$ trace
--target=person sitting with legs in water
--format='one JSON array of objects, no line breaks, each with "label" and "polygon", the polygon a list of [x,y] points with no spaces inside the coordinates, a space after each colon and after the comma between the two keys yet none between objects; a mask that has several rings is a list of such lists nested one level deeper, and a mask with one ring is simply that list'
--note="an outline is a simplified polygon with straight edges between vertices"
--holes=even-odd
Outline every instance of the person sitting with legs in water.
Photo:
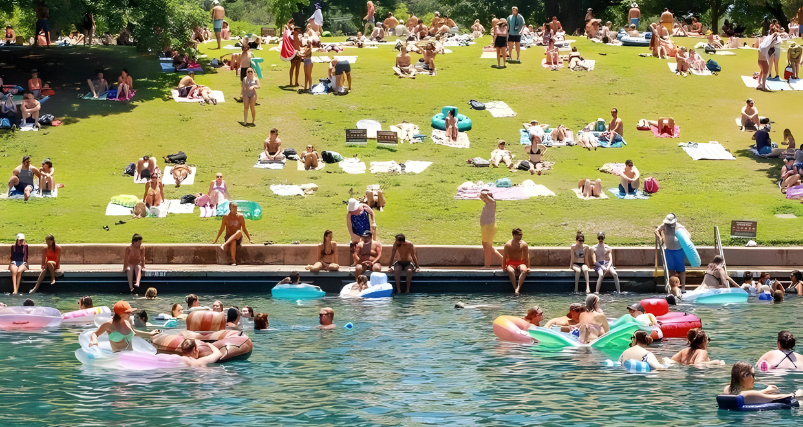
[{"label": "person sitting with legs in water", "polygon": [[243,234],[247,237],[251,244],[251,237],[247,230],[243,214],[238,213],[238,205],[236,201],[229,203],[229,213],[223,216],[221,226],[214,242],[216,244],[221,234],[225,231],[225,238],[224,242],[219,248],[225,252],[227,245],[231,255],[231,265],[236,266],[236,254],[237,246],[241,245]]},{"label": "person sitting with legs in water", "polygon": [[144,249],[141,247],[143,239],[141,235],[135,233],[133,236],[131,245],[127,247],[125,252],[123,270],[127,275],[130,292],[133,292],[135,287],[139,287],[142,273],[145,268]]},{"label": "person sitting with legs in water", "polygon": [[589,272],[587,256],[589,247],[584,244],[584,236],[582,232],[577,232],[576,237],[576,243],[570,248],[571,258],[572,262],[569,269],[575,272],[575,293],[578,292],[578,285],[580,274],[584,275],[586,283],[586,293],[590,293]]},{"label": "person sitting with legs in water", "polygon": [[28,260],[28,245],[25,241],[25,237],[23,233],[17,233],[15,243],[11,246],[9,262],[9,271],[11,276],[13,292],[12,295],[19,295],[19,287],[22,281],[22,276],[23,272],[29,269]]},{"label": "person sitting with legs in water", "polygon": [[302,154],[301,159],[304,163],[304,170],[314,170],[318,169],[320,157],[319,153],[315,150],[313,145],[308,145],[305,152]]},{"label": "person sitting with legs in water", "polygon": [[766,353],[759,358],[756,366],[763,371],[772,370],[791,370],[798,371],[803,370],[803,360],[800,355],[794,351],[796,341],[792,333],[784,330],[779,332],[777,338],[777,348]]},{"label": "person sitting with legs in water", "polygon": [[716,255],[711,263],[707,266],[706,271],[699,289],[715,289],[733,287],[740,288],[740,286],[725,272],[723,256]]},{"label": "person sitting with legs in water", "polygon": [[44,279],[45,276],[49,271],[51,279],[50,285],[54,285],[57,273],[60,268],[60,262],[61,250],[60,246],[56,245],[54,236],[52,234],[48,234],[45,239],[46,247],[42,254],[42,259],[41,272],[37,280],[35,287],[29,293],[35,293],[38,289]]},{"label": "person sitting with legs in water", "polygon": [[260,155],[260,160],[275,161],[281,161],[286,159],[281,149],[282,142],[278,135],[279,133],[278,129],[272,128],[270,131],[269,138],[264,141],[264,151]]},{"label": "person sitting with legs in water", "polygon": [[355,277],[371,271],[376,272],[381,272],[381,265],[379,262],[382,250],[382,246],[380,242],[373,240],[372,233],[369,229],[362,233],[362,240],[356,244],[353,256],[353,260],[355,264]]},{"label": "person sitting with legs in water", "polygon": [[[405,271],[407,283],[406,292],[409,293],[410,289],[412,274],[419,271],[420,268],[415,247],[412,243],[407,241],[404,234],[396,234],[396,239],[391,251],[389,272],[393,272],[395,277],[396,287],[397,293],[402,293],[401,284],[401,273]],[[398,255],[398,260],[394,262],[397,253]]]},{"label": "person sitting with legs in water", "polygon": [[710,360],[707,351],[707,347],[710,339],[701,328],[696,328],[688,330],[687,339],[689,347],[683,349],[674,355],[670,361],[684,365],[724,365],[724,361],[720,360]]},{"label": "person sitting with legs in water", "polygon": [[338,271],[340,266],[338,264],[337,244],[332,240],[333,232],[330,230],[326,230],[323,236],[323,240],[322,244],[318,245],[316,253],[317,255],[317,260],[313,265],[308,265],[305,269],[315,273],[322,271]]},{"label": "person sitting with legs in water", "polygon": [[592,260],[594,264],[594,270],[598,275],[596,289],[596,293],[600,292],[601,286],[605,275],[610,274],[614,280],[617,293],[621,292],[619,279],[615,268],[613,265],[613,255],[611,247],[605,244],[605,233],[600,231],[597,235],[598,239],[598,244],[591,248]]},{"label": "person sitting with legs in water", "polygon": [[105,93],[109,90],[109,86],[107,81],[104,78],[102,69],[96,70],[96,74],[95,78],[87,79],[93,98],[97,99],[101,95]]},{"label": "person sitting with legs in water", "polygon": [[[530,270],[529,248],[526,242],[522,240],[523,234],[521,228],[514,228],[512,231],[512,239],[505,244],[502,254],[502,271],[507,272],[514,290],[514,295],[519,295],[522,286]],[[516,275],[517,271],[520,274],[517,281]]]},{"label": "person sitting with legs in water", "polygon": [[724,387],[723,393],[730,395],[741,395],[744,399],[744,404],[757,404],[775,402],[792,399],[797,399],[803,397],[803,390],[798,390],[794,393],[784,394],[779,394],[779,390],[776,386],[771,385],[760,391],[753,389],[755,384],[755,371],[752,365],[745,362],[736,362],[732,367],[730,384]]},{"label": "person sitting with legs in water", "polygon": [[24,155],[20,166],[16,167],[12,172],[12,174],[8,182],[8,196],[22,195],[25,201],[27,201],[34,189],[34,177],[38,177],[41,178],[41,173],[39,169],[31,166],[30,155]]}]

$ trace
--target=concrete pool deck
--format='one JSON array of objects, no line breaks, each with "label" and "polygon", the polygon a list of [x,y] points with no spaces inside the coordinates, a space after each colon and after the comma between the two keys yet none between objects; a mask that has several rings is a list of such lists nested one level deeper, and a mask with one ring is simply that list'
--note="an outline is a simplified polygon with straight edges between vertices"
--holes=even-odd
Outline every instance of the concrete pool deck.
[{"label": "concrete pool deck", "polygon": [[[302,281],[316,284],[328,292],[339,292],[343,285],[353,281],[353,268],[342,267],[340,272],[309,273],[303,267],[315,260],[316,245],[243,245],[238,251],[238,266],[228,265],[228,254],[215,245],[169,244],[145,244],[146,270],[137,294],[152,286],[163,292],[268,292],[276,282],[295,271],[301,273]],[[480,246],[423,246],[416,246],[422,269],[413,276],[411,292],[423,293],[512,292],[507,275],[497,266],[492,269],[482,269],[483,253]],[[63,244],[62,249],[61,271],[63,275],[51,291],[47,278],[40,289],[44,292],[68,292],[117,293],[128,292],[127,281],[121,264],[127,244]],[[724,251],[729,273],[738,280],[747,270],[756,273],[765,271],[786,281],[790,271],[803,266],[803,247],[725,247]],[[531,271],[522,290],[526,293],[537,292],[569,292],[574,290],[574,273],[569,270],[569,249],[564,247],[531,247],[530,251]],[[623,291],[640,292],[662,292],[664,284],[662,266],[655,272],[655,251],[653,247],[616,247],[613,252]],[[24,273],[20,292],[26,292],[34,286],[38,273],[44,245],[29,245],[29,264],[32,269]],[[12,292],[8,265],[0,266],[0,292]],[[692,285],[700,282],[705,266],[698,268],[687,267],[688,283]],[[715,256],[714,247],[699,247],[704,264]],[[349,258],[348,245],[338,245],[338,258],[343,265]],[[390,246],[384,246],[381,261],[386,271],[390,254]],[[607,277],[601,290],[606,291],[615,290],[613,280]],[[10,253],[10,245],[0,245],[0,253]],[[590,277],[593,289],[597,275],[591,270]]]}]

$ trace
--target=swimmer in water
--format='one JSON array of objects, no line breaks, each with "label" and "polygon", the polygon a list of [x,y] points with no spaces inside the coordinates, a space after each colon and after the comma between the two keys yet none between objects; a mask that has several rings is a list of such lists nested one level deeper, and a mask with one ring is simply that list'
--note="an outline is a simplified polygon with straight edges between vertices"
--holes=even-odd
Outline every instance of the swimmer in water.
[{"label": "swimmer in water", "polygon": [[113,352],[118,352],[128,350],[133,350],[132,341],[135,335],[144,338],[148,338],[158,333],[156,329],[149,333],[141,331],[134,330],[131,324],[131,313],[135,311],[127,301],[119,301],[113,305],[114,316],[111,320],[102,324],[90,337],[89,347],[98,346],[98,337],[105,333],[109,334],[109,342]]},{"label": "swimmer in water", "polygon": [[[803,359],[800,354],[796,353],[794,349],[796,341],[792,333],[788,331],[782,331],[778,333],[777,342],[777,349],[772,350],[761,356],[756,364],[762,371],[769,370],[793,370],[798,371],[803,370]],[[765,367],[761,366],[765,363]]]},{"label": "swimmer in water", "polygon": [[702,365],[706,364],[715,365],[725,365],[724,361],[720,360],[710,360],[707,351],[707,347],[710,339],[701,328],[695,328],[688,331],[687,336],[689,347],[683,349],[677,353],[670,359],[664,359],[664,363],[677,363],[685,365]]},{"label": "swimmer in water", "polygon": [[553,325],[557,326],[566,327],[574,326],[578,325],[579,321],[580,314],[586,310],[584,304],[580,303],[572,303],[566,316],[563,316],[549,320],[545,326],[547,328],[552,327]]},{"label": "swimmer in water", "polygon": [[597,299],[587,298],[586,303],[585,310],[581,311],[578,317],[578,321],[579,339],[581,343],[591,343],[610,330],[606,317],[603,313],[588,308],[589,306],[598,308],[598,296]]},{"label": "swimmer in water", "polygon": [[744,397],[744,404],[755,404],[768,403],[787,398],[798,398],[803,397],[803,390],[798,390],[794,393],[788,394],[779,394],[778,388],[773,385],[767,386],[764,390],[758,391],[753,389],[755,382],[755,372],[753,367],[745,362],[736,362],[732,368],[730,384],[724,387],[724,393],[731,395],[740,395]]},{"label": "swimmer in water", "polygon": [[624,351],[618,360],[622,364],[628,360],[634,360],[648,363],[653,370],[660,370],[664,369],[653,353],[646,349],[653,341],[648,332],[641,330],[635,332],[631,339],[630,348]]},{"label": "swimmer in water", "polygon": [[181,359],[188,367],[203,367],[208,364],[217,362],[223,355],[219,349],[213,345],[208,345],[212,353],[211,355],[200,357],[200,353],[195,339],[187,339],[181,344],[182,354]]},{"label": "swimmer in water", "polygon": [[535,326],[540,326],[540,323],[543,319],[543,312],[541,308],[537,305],[529,308],[524,318],[524,320]]}]

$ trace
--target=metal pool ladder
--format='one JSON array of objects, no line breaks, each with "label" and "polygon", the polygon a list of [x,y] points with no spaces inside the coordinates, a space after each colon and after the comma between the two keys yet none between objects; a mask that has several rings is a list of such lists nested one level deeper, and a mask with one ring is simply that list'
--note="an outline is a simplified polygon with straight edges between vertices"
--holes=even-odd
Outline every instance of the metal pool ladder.
[{"label": "metal pool ladder", "polygon": [[724,268],[726,275],[727,273],[727,268],[725,260],[724,253],[721,241],[720,233],[718,227],[719,226],[714,226],[715,242],[715,249],[720,256],[722,257],[723,261],[723,270]]},{"label": "metal pool ladder", "polygon": [[669,294],[671,289],[669,283],[669,275],[665,255],[665,249],[660,237],[656,236],[655,241],[655,250],[654,277],[658,277],[658,254],[660,253],[661,262],[663,267],[663,276],[665,280],[665,291],[667,295]]}]

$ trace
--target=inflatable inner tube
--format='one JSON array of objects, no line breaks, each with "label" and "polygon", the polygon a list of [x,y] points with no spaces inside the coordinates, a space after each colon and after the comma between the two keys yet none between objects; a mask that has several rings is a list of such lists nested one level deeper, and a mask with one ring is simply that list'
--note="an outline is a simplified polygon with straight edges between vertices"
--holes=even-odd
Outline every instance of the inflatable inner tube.
[{"label": "inflatable inner tube", "polygon": [[697,250],[695,246],[686,232],[680,229],[676,229],[675,234],[678,241],[683,251],[686,258],[689,262],[692,267],[701,267],[701,259]]},{"label": "inflatable inner tube", "polygon": [[325,297],[325,292],[323,291],[317,286],[306,284],[300,284],[296,285],[290,284],[281,284],[273,287],[271,291],[272,298],[293,300],[306,299],[313,299]]},{"label": "inflatable inner tube", "polygon": [[159,353],[182,354],[181,346],[186,339],[194,339],[206,342],[212,342],[231,337],[239,336],[243,335],[242,331],[232,330],[222,330],[213,332],[204,332],[182,331],[177,334],[160,333],[153,336],[151,340],[153,345]]},{"label": "inflatable inner tube", "polygon": [[666,299],[660,298],[648,298],[646,299],[642,299],[639,303],[645,309],[645,313],[652,314],[657,317],[669,313],[669,308]]},{"label": "inflatable inner tube", "polygon": [[226,317],[225,313],[208,310],[191,311],[186,319],[186,326],[188,331],[203,332],[211,332],[224,330],[226,327]]},{"label": "inflatable inner tube", "polygon": [[87,323],[93,323],[96,317],[101,315],[110,316],[111,314],[109,307],[105,306],[97,307],[86,309],[69,312],[62,315],[62,323],[74,324]]},{"label": "inflatable inner tube", "polygon": [[743,395],[718,395],[716,399],[719,409],[731,411],[754,411],[777,410],[786,410],[800,406],[798,401],[791,397],[775,400],[777,401],[758,404],[745,404]]},{"label": "inflatable inner tube", "polygon": [[619,38],[623,46],[632,46],[645,47],[649,47],[650,40],[646,38],[638,38],[627,36],[626,35]]},{"label": "inflatable inner tube", "polygon": [[30,330],[57,327],[61,324],[62,318],[60,311],[54,308],[46,307],[17,306],[0,308],[0,329],[8,330],[23,329]]},{"label": "inflatable inner tube", "polygon": [[717,289],[711,289],[688,292],[683,296],[683,301],[704,304],[718,304],[741,303],[746,303],[750,294],[739,288],[719,288]]},{"label": "inflatable inner tube", "polygon": [[528,332],[530,326],[529,322],[521,318],[512,316],[498,316],[493,323],[493,332],[500,340],[504,341],[530,344],[534,343],[534,339]]},{"label": "inflatable inner tube", "polygon": [[[81,347],[75,353],[76,358],[83,364],[88,365],[99,365],[112,368],[120,368],[122,367],[119,363],[119,354],[130,352],[126,351],[115,353],[112,351],[108,336],[109,335],[105,333],[98,337],[98,346],[89,346],[91,334],[95,332],[95,329],[89,329],[82,332],[79,337],[79,343]],[[154,355],[158,352],[152,345],[140,337],[134,336],[132,341],[131,352]]]},{"label": "inflatable inner tube", "polygon": [[702,323],[698,316],[689,313],[679,312],[671,312],[664,315],[656,317],[657,322],[665,338],[686,338],[689,330],[696,328],[702,328]]},{"label": "inflatable inner tube", "polygon": [[[441,130],[446,130],[445,120],[448,115],[448,111],[451,110],[458,111],[457,107],[447,106],[442,109],[442,112],[437,114],[432,117],[431,122],[432,127]],[[465,132],[471,130],[472,126],[472,120],[463,114],[456,113],[457,127],[459,132]]]}]

